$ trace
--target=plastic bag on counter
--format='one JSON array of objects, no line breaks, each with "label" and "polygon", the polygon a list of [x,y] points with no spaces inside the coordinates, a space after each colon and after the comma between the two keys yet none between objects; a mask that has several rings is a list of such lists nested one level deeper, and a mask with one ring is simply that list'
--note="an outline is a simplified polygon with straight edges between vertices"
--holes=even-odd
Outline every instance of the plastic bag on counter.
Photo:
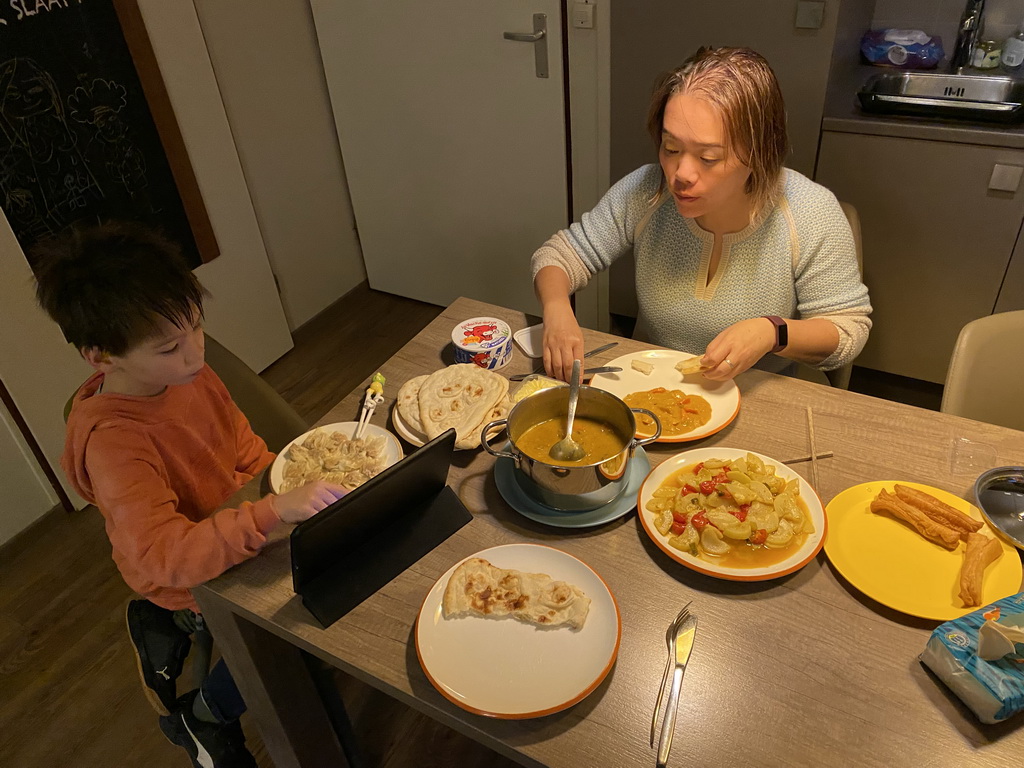
[{"label": "plastic bag on counter", "polygon": [[[1001,599],[983,608],[941,625],[934,630],[920,658],[972,711],[984,723],[1000,722],[1024,710],[1024,653],[1024,646],[999,637],[1006,635],[1015,636],[1017,628],[1024,628],[1024,593]],[[996,647],[998,655],[991,652],[992,647]]]},{"label": "plastic bag on counter", "polygon": [[934,69],[944,56],[941,37],[931,36],[919,30],[882,29],[884,30],[870,30],[862,37],[860,47],[864,59],[870,64],[903,69]]}]

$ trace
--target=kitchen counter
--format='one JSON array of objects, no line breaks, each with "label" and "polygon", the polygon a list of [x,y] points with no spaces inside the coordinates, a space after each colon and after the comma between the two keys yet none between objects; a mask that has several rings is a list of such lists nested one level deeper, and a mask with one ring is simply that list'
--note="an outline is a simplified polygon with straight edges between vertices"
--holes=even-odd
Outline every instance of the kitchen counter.
[{"label": "kitchen counter", "polygon": [[860,107],[856,93],[872,75],[884,72],[885,68],[868,65],[858,65],[831,75],[822,122],[822,130],[829,131],[970,144],[1020,149],[1024,149],[1024,123],[1011,124],[985,123],[937,118],[924,118],[901,116],[886,116],[864,113]]}]

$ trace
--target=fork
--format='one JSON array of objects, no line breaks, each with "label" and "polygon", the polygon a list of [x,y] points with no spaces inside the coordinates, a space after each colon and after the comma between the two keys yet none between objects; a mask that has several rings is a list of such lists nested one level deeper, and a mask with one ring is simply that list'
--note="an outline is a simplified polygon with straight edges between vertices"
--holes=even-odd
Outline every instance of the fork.
[{"label": "fork", "polygon": [[675,660],[675,640],[678,627],[687,619],[689,612],[688,610],[693,601],[689,601],[685,604],[669,627],[666,633],[666,641],[668,649],[668,654],[656,704],[651,723],[650,734],[650,744],[653,748],[656,725],[659,718],[666,694],[666,688]]}]

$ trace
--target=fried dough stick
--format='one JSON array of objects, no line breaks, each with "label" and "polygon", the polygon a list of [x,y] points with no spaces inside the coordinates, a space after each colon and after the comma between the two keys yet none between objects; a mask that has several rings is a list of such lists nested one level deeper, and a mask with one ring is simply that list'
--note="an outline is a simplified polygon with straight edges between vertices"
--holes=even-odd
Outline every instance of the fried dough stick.
[{"label": "fried dough stick", "polygon": [[960,598],[966,607],[977,606],[981,604],[981,591],[984,569],[1001,555],[1001,546],[997,540],[977,533],[969,533],[967,537],[967,545],[960,578]]},{"label": "fried dough stick", "polygon": [[896,484],[895,488],[896,494],[901,500],[917,508],[937,523],[956,530],[961,533],[961,538],[966,539],[968,533],[977,533],[982,527],[982,522],[969,516],[929,494],[907,486]]},{"label": "fried dough stick", "polygon": [[895,495],[883,489],[871,503],[870,508],[873,513],[887,512],[908,523],[924,537],[933,542],[949,550],[955,549],[959,544],[960,532],[937,522],[915,507],[905,502]]}]

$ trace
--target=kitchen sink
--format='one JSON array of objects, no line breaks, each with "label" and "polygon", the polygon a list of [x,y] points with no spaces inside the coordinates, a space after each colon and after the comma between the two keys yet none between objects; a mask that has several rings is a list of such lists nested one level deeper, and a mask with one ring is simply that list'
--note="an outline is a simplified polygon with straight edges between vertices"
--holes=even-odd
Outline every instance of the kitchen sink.
[{"label": "kitchen sink", "polygon": [[971,75],[900,71],[873,75],[857,94],[864,112],[1004,122],[1024,122],[1024,79],[1001,76]]}]

